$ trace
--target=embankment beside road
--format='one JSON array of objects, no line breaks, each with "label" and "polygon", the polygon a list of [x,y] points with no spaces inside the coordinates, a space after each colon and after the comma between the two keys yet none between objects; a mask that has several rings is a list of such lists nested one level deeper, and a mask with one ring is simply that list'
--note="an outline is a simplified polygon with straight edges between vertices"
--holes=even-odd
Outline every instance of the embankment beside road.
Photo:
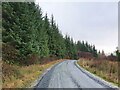
[{"label": "embankment beside road", "polygon": [[118,73],[119,75],[118,70],[118,63],[120,63],[120,62],[116,61],[102,60],[97,60],[99,61],[95,60],[91,60],[79,59],[77,62],[79,65],[92,73],[106,80],[107,81],[108,81],[118,86],[120,84],[118,80],[119,79],[118,75],[119,77]]},{"label": "embankment beside road", "polygon": [[30,87],[28,86],[32,84],[31,83],[35,81],[40,75],[42,75],[43,72],[47,69],[53,66],[53,65],[63,61],[64,60],[54,60],[56,61],[52,61],[46,64],[41,64],[43,65],[37,64],[26,66],[10,65],[6,63],[3,62],[3,69],[2,67],[3,71],[2,69],[3,73],[3,82],[2,87],[5,88],[21,88]]}]

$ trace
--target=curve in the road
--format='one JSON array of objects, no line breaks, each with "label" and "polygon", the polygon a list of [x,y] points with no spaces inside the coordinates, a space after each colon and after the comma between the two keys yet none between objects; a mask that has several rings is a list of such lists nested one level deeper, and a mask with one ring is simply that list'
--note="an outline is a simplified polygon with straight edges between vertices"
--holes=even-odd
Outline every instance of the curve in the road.
[{"label": "curve in the road", "polygon": [[47,72],[44,76],[39,82],[36,86],[35,88],[110,88],[109,86],[101,84],[99,81],[99,83],[94,80],[96,79],[91,78],[83,72],[83,71],[76,67],[75,63],[74,65],[75,60],[67,60],[65,61],[64,61],[54,66],[51,70]]}]

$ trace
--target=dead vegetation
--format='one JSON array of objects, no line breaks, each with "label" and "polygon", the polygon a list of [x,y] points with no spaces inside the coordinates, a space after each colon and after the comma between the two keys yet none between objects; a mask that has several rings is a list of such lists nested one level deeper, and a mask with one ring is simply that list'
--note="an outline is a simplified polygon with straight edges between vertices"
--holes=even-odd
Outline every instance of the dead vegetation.
[{"label": "dead vegetation", "polygon": [[82,58],[83,59],[79,59],[78,64],[89,71],[103,78],[104,79],[117,85],[120,85],[119,81],[118,83],[119,79],[118,66],[119,64],[120,66],[120,62],[116,61],[104,60],[92,60],[94,59],[89,60]]},{"label": "dead vegetation", "polygon": [[36,81],[36,78],[44,72],[44,70],[45,70],[50,67],[56,63],[63,61],[64,60],[55,60],[57,61],[53,61],[46,64],[42,64],[41,66],[41,64],[37,64],[26,66],[11,65],[6,63],[3,63],[3,69],[2,67],[3,74],[2,76],[4,77],[2,79],[3,83],[2,87],[5,88],[24,88],[29,86],[31,82],[32,83],[35,79]]}]

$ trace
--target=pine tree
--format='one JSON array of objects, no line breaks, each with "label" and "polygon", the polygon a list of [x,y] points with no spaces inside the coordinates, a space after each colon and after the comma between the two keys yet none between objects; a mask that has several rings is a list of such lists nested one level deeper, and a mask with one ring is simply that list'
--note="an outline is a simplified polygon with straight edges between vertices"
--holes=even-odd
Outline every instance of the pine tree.
[{"label": "pine tree", "polygon": [[19,52],[20,59],[25,61],[28,56],[36,55],[40,58],[53,56],[54,57],[61,58],[65,58],[76,59],[77,57],[77,53],[80,51],[84,52],[88,52],[92,53],[96,58],[97,55],[97,51],[95,47],[96,46],[89,45],[87,41],[86,43],[83,41],[78,41],[76,44],[70,36],[66,35],[64,39],[62,34],[61,34],[58,26],[54,19],[53,14],[50,20],[48,18],[47,13],[44,17],[42,14],[41,8],[33,2],[13,2],[15,3],[9,2],[5,2],[3,3],[2,4],[2,17],[2,32],[3,42],[12,46]]},{"label": "pine tree", "polygon": [[97,51],[94,45],[93,47],[93,51],[92,52],[95,58],[96,57],[98,56]]}]

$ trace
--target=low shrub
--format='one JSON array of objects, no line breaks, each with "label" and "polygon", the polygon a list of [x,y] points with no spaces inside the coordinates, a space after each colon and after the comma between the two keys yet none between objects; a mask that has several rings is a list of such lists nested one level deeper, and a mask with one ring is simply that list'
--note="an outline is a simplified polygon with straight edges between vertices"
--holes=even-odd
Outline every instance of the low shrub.
[{"label": "low shrub", "polygon": [[19,62],[19,51],[18,51],[12,46],[6,43],[2,43],[2,60],[8,63],[12,64],[16,62],[16,63]]},{"label": "low shrub", "polygon": [[78,62],[79,65],[91,72],[105,79],[118,85],[119,85],[118,79],[119,81],[119,76],[120,76],[118,72],[119,68],[118,70],[118,64],[120,64],[120,62],[116,61],[106,60],[95,60],[97,59],[92,60],[80,59]]},{"label": "low shrub", "polygon": [[25,61],[25,65],[27,65],[38,64],[40,61],[40,59],[38,55],[34,54],[30,54],[28,55],[27,56],[27,57]]}]

